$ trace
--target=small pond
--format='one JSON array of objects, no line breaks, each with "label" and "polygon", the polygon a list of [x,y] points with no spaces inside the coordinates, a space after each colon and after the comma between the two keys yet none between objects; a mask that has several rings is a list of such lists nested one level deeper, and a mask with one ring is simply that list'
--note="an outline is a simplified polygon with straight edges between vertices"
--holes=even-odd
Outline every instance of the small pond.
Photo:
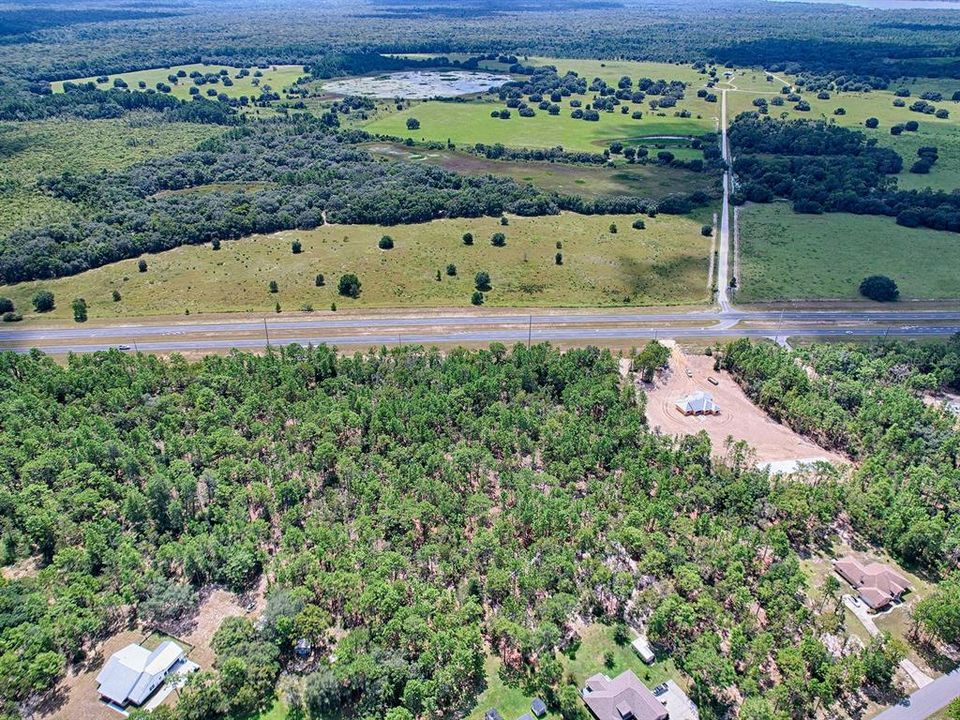
[{"label": "small pond", "polygon": [[340,95],[358,95],[389,99],[395,98],[414,99],[427,99],[435,97],[450,97],[483,92],[491,88],[495,88],[511,80],[510,76],[496,73],[450,70],[446,71],[410,71],[390,73],[381,75],[349,78],[327,82],[322,85],[324,91]]}]

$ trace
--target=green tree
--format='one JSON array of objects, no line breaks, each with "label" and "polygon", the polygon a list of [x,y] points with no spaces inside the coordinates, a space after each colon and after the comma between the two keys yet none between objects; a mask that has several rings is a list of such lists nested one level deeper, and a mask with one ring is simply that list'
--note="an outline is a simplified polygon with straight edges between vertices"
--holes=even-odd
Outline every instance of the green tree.
[{"label": "green tree", "polygon": [[455,264],[449,263],[446,268],[446,274],[451,277],[457,276],[457,268]]},{"label": "green tree", "polygon": [[47,312],[53,310],[55,306],[55,301],[54,294],[47,290],[40,290],[32,296],[32,303],[36,312]]},{"label": "green tree", "polygon": [[406,121],[406,126],[407,130],[411,131],[420,129],[420,124],[419,120],[413,117],[409,117]]},{"label": "green tree", "polygon": [[379,249],[384,250],[389,250],[394,248],[394,241],[391,236],[385,235],[381,237],[378,243]]},{"label": "green tree", "polygon": [[268,286],[269,291],[271,294],[275,294],[279,292],[279,288],[278,284],[276,280],[270,280]]},{"label": "green tree", "polygon": [[6,313],[15,311],[15,307],[13,302],[10,298],[4,297],[0,297],[0,313]]},{"label": "green tree", "polygon": [[302,251],[302,245],[301,241],[297,239],[297,240],[292,241],[291,246],[291,250],[293,254],[300,254]]},{"label": "green tree", "polygon": [[491,279],[489,273],[485,271],[478,271],[475,276],[475,288],[479,291],[485,292],[491,290]]},{"label": "green tree", "polygon": [[147,263],[145,259],[140,259],[138,262],[138,271],[142,273],[146,272],[148,268]]},{"label": "green tree", "polygon": [[338,283],[338,291],[339,295],[356,299],[359,297],[361,290],[361,283],[356,274],[350,273],[340,276]]},{"label": "green tree", "polygon": [[471,297],[471,304],[477,306],[482,305],[484,301],[484,297],[483,293],[478,290],[474,291]]},{"label": "green tree", "polygon": [[472,246],[474,241],[472,233],[467,232],[463,234],[462,239],[463,244],[467,246]]},{"label": "green tree", "polygon": [[325,278],[322,273],[318,273],[315,277],[315,287],[323,287],[325,284]]},{"label": "green tree", "polygon": [[506,244],[506,238],[505,234],[501,232],[496,232],[491,237],[491,244],[495,247],[504,247]]},{"label": "green tree", "polygon": [[117,291],[115,288],[112,292],[112,298],[113,302],[120,302],[122,298],[121,294],[118,289]]},{"label": "green tree", "polygon": [[859,288],[860,294],[872,300],[884,302],[895,301],[899,295],[899,291],[895,282],[888,277],[880,275],[874,275],[866,278],[860,283]]},{"label": "green tree", "polygon": [[85,322],[88,317],[88,310],[86,301],[82,298],[75,298],[71,304],[73,315],[75,322],[80,323]]}]

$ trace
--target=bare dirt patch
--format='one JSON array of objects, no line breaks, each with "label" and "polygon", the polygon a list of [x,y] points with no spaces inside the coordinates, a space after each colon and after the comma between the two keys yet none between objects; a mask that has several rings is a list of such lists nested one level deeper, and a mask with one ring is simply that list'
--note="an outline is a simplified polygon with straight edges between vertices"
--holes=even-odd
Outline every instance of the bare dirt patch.
[{"label": "bare dirt patch", "polygon": [[[713,357],[687,355],[674,346],[668,368],[659,373],[653,384],[644,387],[647,395],[646,417],[650,427],[672,435],[696,434],[702,430],[709,435],[716,455],[722,455],[728,437],[746,442],[754,449],[758,463],[767,463],[780,461],[820,459],[835,463],[847,462],[842,456],[824,449],[785,426],[774,421],[752,403],[728,373],[713,371]],[[676,400],[696,392],[709,392],[721,409],[718,416],[684,416],[676,407]],[[718,379],[718,384],[714,385],[708,381],[709,376]]]},{"label": "bare dirt patch", "polygon": [[210,668],[214,662],[215,656],[210,644],[215,633],[226,618],[247,615],[253,618],[258,616],[264,608],[267,581],[265,576],[260,579],[256,588],[247,595],[239,595],[220,588],[211,589],[203,597],[187,632],[179,636],[194,648],[189,657],[204,669]]}]

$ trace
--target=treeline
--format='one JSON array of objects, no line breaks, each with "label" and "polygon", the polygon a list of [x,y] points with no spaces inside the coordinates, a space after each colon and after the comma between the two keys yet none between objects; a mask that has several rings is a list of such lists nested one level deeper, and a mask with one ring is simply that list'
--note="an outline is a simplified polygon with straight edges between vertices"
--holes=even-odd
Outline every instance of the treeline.
[{"label": "treeline", "polygon": [[743,112],[732,124],[728,135],[736,157],[733,168],[741,183],[731,200],[737,205],[746,201],[766,203],[778,197],[791,199],[795,211],[804,213],[845,212],[895,217],[898,224],[908,227],[926,227],[939,230],[960,231],[960,194],[929,190],[898,190],[894,175],[903,169],[903,158],[891,149],[877,146],[875,139],[868,139],[860,132],[818,121],[793,120],[788,122]]},{"label": "treeline", "polygon": [[250,714],[271,704],[277,687],[294,712],[315,720],[335,712],[354,717],[452,717],[470,711],[483,684],[486,652],[500,656],[506,681],[542,696],[557,714],[580,718],[584,707],[558,652],[576,643],[582,620],[647,626],[650,636],[692,679],[692,693],[704,716],[813,718],[862,697],[863,688],[889,689],[899,653],[881,638],[862,649],[842,642],[837,656],[819,638],[844,633],[834,610],[819,615],[804,595],[805,577],[796,552],[824,542],[840,506],[839,483],[830,473],[809,481],[775,478],[755,469],[744,447],[731,448],[729,465],[718,463],[706,434],[672,439],[646,429],[642,397],[621,383],[616,359],[606,351],[492,346],[487,351],[443,353],[411,348],[338,357],[332,349],[288,347],[258,356],[240,353],[193,362],[113,352],[74,356],[63,366],[40,354],[0,354],[0,564],[34,561],[38,568],[0,583],[0,703],[7,714],[43,696],[73,663],[84,663],[98,640],[137,621],[163,630],[192,615],[200,588],[216,582],[238,591],[253,587],[265,571],[273,580],[262,616],[224,620],[212,642],[218,662],[191,676],[175,707],[155,710],[157,720],[213,720]]},{"label": "treeline", "polygon": [[[684,213],[711,200],[705,191],[666,197],[657,201],[643,197],[615,196],[586,199],[576,195],[557,195],[511,179],[489,175],[471,178],[431,165],[405,162],[379,163],[357,144],[369,138],[362,132],[336,132],[325,118],[298,117],[244,125],[202,143],[195,151],[152,160],[123,171],[81,175],[69,173],[39,179],[42,191],[76,206],[80,218],[67,223],[19,229],[0,243],[0,283],[71,275],[118,260],[186,245],[233,239],[251,234],[318,227],[326,220],[342,224],[409,224],[447,217],[499,216],[505,212],[526,216],[554,215],[563,209],[588,214],[665,212]],[[270,183],[272,187],[257,190],[229,190],[229,183]]]},{"label": "treeline", "polygon": [[[772,346],[740,341],[732,343],[723,354],[723,362],[750,397],[775,419],[816,440],[822,446],[843,451],[859,462],[851,481],[844,486],[844,507],[855,529],[872,542],[884,546],[904,563],[937,574],[956,569],[960,560],[960,436],[954,415],[924,403],[918,393],[960,386],[960,336],[946,343],[927,346],[898,343],[880,343],[872,346],[820,345],[797,357]],[[816,374],[808,374],[798,359],[811,365]]]},{"label": "treeline", "polygon": [[144,110],[158,111],[167,121],[230,125],[239,123],[240,119],[236,112],[226,104],[209,100],[197,96],[188,102],[160,92],[129,92],[118,89],[100,90],[91,84],[71,87],[68,92],[39,94],[20,90],[16,88],[0,86],[0,120],[11,121],[35,120],[67,115],[85,119],[99,119],[122,117],[127,111]]}]

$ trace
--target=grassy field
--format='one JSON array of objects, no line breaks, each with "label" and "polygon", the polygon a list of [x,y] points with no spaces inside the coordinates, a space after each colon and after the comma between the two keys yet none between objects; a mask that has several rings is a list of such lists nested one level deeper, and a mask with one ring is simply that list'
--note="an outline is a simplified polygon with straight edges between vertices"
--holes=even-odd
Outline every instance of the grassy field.
[{"label": "grassy field", "polygon": [[[280,94],[285,87],[293,85],[297,79],[305,75],[303,67],[295,65],[272,65],[259,71],[263,75],[254,77],[259,68],[251,67],[249,76],[237,77],[239,68],[221,65],[212,65],[200,63],[122,73],[108,76],[108,82],[98,84],[98,88],[107,89],[113,88],[113,81],[117,78],[124,80],[131,90],[137,90],[139,81],[145,81],[147,88],[155,88],[159,81],[171,86],[172,90],[170,94],[182,99],[190,99],[189,89],[195,85],[191,77],[181,77],[176,84],[169,82],[168,76],[182,69],[189,75],[193,70],[202,73],[218,73],[225,68],[233,82],[233,86],[225,86],[221,83],[200,85],[201,95],[205,97],[207,89],[213,88],[232,97],[246,96],[250,97],[259,96],[267,85]],[[51,83],[54,92],[63,92],[63,82],[83,83],[96,81],[97,77],[86,77]],[[260,81],[258,86],[253,85],[254,80]]]},{"label": "grassy field", "polygon": [[737,299],[742,302],[823,298],[851,300],[860,299],[857,286],[865,276],[886,273],[898,283],[902,299],[946,299],[960,297],[960,287],[956,280],[960,265],[960,244],[955,234],[925,229],[910,229],[898,226],[892,218],[835,213],[816,216],[795,214],[787,202],[745,207],[740,213],[741,275]]},{"label": "grassy field", "polygon": [[[486,305],[498,306],[560,307],[565,306],[669,305],[705,302],[709,239],[700,235],[701,218],[660,215],[646,220],[647,230],[632,230],[633,216],[583,216],[565,214],[540,218],[512,218],[505,228],[494,218],[442,220],[426,224],[388,228],[376,226],[326,226],[310,232],[288,232],[224,242],[219,252],[207,246],[184,247],[147,258],[148,272],[138,273],[136,260],[124,261],[67,278],[0,287],[0,295],[12,297],[21,311],[29,311],[29,298],[41,287],[50,288],[59,300],[51,317],[70,319],[70,300],[81,296],[88,302],[90,318],[237,311],[272,312],[277,301],[288,312],[309,305],[324,311],[335,301],[339,307],[468,307],[477,271],[489,271],[493,289],[486,294]],[[338,297],[336,287],[340,274],[354,271],[364,285],[359,300]],[[376,245],[383,233],[394,237],[396,248],[382,252]],[[497,231],[506,232],[506,247],[494,248],[488,239]],[[465,246],[460,237],[469,230],[476,237],[474,246]],[[563,266],[555,265],[556,242],[562,242]],[[304,252],[293,256],[290,242],[300,238]],[[326,287],[314,287],[315,274],[325,274]],[[456,264],[457,277],[446,276],[447,263]],[[279,293],[268,292],[269,281],[278,281]],[[119,303],[110,299],[114,288],[123,296]],[[610,223],[617,223],[618,233],[609,233]]]},{"label": "grassy field", "polygon": [[697,190],[711,190],[711,178],[705,174],[656,165],[622,164],[614,168],[559,163],[494,160],[449,150],[428,150],[421,148],[409,148],[398,143],[370,143],[366,148],[378,157],[428,163],[468,175],[483,175],[490,174],[506,176],[521,182],[527,182],[549,191],[593,197],[612,195],[630,195],[659,198],[671,193],[687,193]]},{"label": "grassy field", "polygon": [[[713,119],[679,118],[673,116],[673,111],[663,117],[652,114],[645,107],[643,119],[637,120],[619,112],[602,113],[598,122],[571,119],[568,99],[561,103],[561,113],[554,117],[541,110],[532,118],[522,118],[513,110],[509,120],[490,118],[491,111],[504,108],[504,104],[494,100],[478,100],[470,102],[456,103],[433,101],[415,103],[401,111],[382,112],[364,128],[371,133],[413,138],[417,140],[450,141],[456,144],[501,143],[510,147],[562,147],[569,150],[598,152],[615,140],[627,142],[647,136],[700,134],[715,130]],[[412,117],[420,121],[420,129],[411,131],[406,128],[406,120]],[[586,104],[590,95],[576,96]]]},{"label": "grassy field", "polygon": [[192,148],[204,139],[224,130],[215,126],[184,123],[163,123],[151,114],[133,113],[121,119],[87,120],[61,119],[0,124],[0,234],[5,235],[17,228],[29,224],[39,224],[68,217],[76,211],[72,204],[46,196],[36,189],[38,176],[68,171],[80,173],[122,169],[152,157],[169,154]]}]

